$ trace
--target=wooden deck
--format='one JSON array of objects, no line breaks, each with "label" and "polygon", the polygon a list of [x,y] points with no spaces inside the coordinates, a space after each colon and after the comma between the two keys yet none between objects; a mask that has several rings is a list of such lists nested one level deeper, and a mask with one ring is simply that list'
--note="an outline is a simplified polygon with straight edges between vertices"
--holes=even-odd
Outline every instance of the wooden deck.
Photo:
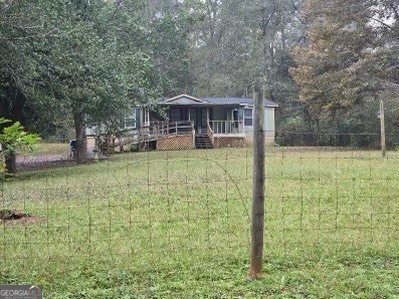
[{"label": "wooden deck", "polygon": [[[117,135],[111,136],[101,135],[96,138],[96,143],[95,148],[105,154],[110,154],[119,151],[129,151],[133,145],[140,149],[149,148],[151,143],[153,148],[160,150],[167,150],[192,149],[196,148],[196,136],[193,122],[189,121],[181,121],[179,122],[154,122],[147,126],[136,129],[129,129],[121,131]],[[246,145],[246,137],[240,128],[241,125],[232,121],[214,121],[208,123],[208,127],[206,133],[211,143],[213,148],[228,147],[241,147]],[[216,132],[212,131],[215,127]]]},{"label": "wooden deck", "polygon": [[[157,143],[156,148],[158,148],[158,142],[160,149],[172,149],[173,145],[168,145],[166,139],[173,140],[171,139],[176,139],[174,142],[176,149],[181,149],[190,147],[187,136],[193,139],[194,130],[192,122],[185,121],[183,122],[175,122],[171,123],[163,122],[155,122],[148,126],[138,128],[123,130],[112,136],[102,135],[96,137],[96,146],[101,153],[109,154],[118,151],[125,151],[130,149],[126,149],[127,146],[136,146],[139,148],[148,148],[149,143]],[[182,142],[177,142],[176,140],[180,140]],[[173,141],[169,141],[170,144]],[[192,144],[195,141],[191,141]]]}]

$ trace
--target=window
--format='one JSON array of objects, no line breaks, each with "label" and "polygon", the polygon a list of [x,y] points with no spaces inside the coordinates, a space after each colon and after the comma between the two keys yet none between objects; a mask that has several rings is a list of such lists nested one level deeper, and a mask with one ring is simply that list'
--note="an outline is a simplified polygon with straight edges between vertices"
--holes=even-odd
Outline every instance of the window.
[{"label": "window", "polygon": [[252,114],[253,110],[252,108],[247,108],[249,109],[244,109],[244,126],[253,126],[253,118]]},{"label": "window", "polygon": [[125,116],[124,119],[124,128],[128,129],[135,128],[136,128],[137,123],[137,119],[136,108],[135,110],[134,108],[132,113]]}]

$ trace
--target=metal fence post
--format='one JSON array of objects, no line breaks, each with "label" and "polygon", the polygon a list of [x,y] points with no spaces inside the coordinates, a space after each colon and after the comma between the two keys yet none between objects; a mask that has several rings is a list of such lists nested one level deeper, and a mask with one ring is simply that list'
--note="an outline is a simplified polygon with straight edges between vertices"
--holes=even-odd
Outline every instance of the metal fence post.
[{"label": "metal fence post", "polygon": [[264,122],[263,88],[258,81],[255,86],[255,103],[253,123],[254,124],[253,141],[253,178],[252,201],[252,213],[251,236],[250,264],[249,277],[251,279],[261,278],[262,274],[263,252],[264,222],[264,209],[265,165],[265,145]]}]

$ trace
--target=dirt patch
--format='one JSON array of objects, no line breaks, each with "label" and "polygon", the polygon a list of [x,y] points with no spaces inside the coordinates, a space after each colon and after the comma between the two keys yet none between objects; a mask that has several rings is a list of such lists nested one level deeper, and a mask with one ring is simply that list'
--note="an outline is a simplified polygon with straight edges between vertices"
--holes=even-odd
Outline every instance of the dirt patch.
[{"label": "dirt patch", "polygon": [[45,218],[44,217],[34,216],[28,213],[24,213],[23,211],[4,209],[6,210],[0,210],[0,223],[15,224],[25,224],[29,223],[31,224],[39,222],[44,220]]}]

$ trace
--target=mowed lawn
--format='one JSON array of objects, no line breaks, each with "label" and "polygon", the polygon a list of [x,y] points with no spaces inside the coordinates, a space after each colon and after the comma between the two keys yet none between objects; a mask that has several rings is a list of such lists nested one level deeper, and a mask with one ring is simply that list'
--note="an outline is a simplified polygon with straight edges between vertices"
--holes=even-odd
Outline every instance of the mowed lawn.
[{"label": "mowed lawn", "polygon": [[21,173],[17,179],[0,182],[1,209],[20,209],[37,217],[34,221],[23,223],[1,223],[0,231],[1,284],[42,284],[45,298],[392,298],[399,297],[399,158],[396,152],[389,152],[384,160],[378,151],[313,150],[296,148],[268,148],[266,158],[266,194],[264,278],[257,281],[247,280],[249,264],[251,190],[252,184],[252,154],[250,148],[230,149],[133,153],[113,156],[108,160],[81,166],[56,168]]}]

